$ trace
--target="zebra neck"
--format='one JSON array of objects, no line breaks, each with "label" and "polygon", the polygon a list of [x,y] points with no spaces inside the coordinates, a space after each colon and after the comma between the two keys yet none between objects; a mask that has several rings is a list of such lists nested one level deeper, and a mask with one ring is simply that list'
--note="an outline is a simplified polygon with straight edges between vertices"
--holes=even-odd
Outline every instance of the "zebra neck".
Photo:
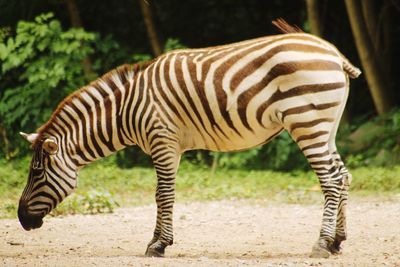
[{"label": "zebra neck", "polygon": [[[100,78],[67,97],[52,116],[48,123],[40,130],[42,135],[51,136],[57,139],[62,151],[69,157],[74,165],[80,167],[98,159],[105,157],[127,146],[139,143],[137,134],[142,126],[140,125],[139,118],[140,112],[138,107],[147,97],[144,91],[142,78],[137,79],[136,77],[142,77],[141,69],[136,71],[132,66],[124,65],[106,74]],[[148,101],[144,102],[149,105]]]}]

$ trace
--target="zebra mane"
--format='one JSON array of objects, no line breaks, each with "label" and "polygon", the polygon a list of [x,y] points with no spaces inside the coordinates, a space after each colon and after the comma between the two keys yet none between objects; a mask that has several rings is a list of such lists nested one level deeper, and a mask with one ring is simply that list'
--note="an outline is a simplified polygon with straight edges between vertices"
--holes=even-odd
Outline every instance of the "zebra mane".
[{"label": "zebra mane", "polygon": [[85,92],[92,87],[97,88],[101,88],[100,83],[112,84],[115,76],[118,76],[122,84],[128,83],[130,77],[132,77],[138,72],[144,69],[154,62],[153,60],[145,62],[134,64],[125,64],[118,67],[106,73],[102,76],[93,81],[89,85],[84,86],[72,93],[68,96],[58,105],[56,109],[52,114],[49,120],[42,126],[37,130],[38,136],[34,142],[33,147],[44,138],[47,131],[51,127],[53,123],[57,118],[61,111],[72,102],[75,98],[79,98],[80,95]]},{"label": "zebra mane", "polygon": [[296,25],[291,25],[281,18],[279,18],[274,20],[273,19],[272,23],[274,26],[278,28],[278,30],[282,32],[283,33],[303,33],[304,31]]}]

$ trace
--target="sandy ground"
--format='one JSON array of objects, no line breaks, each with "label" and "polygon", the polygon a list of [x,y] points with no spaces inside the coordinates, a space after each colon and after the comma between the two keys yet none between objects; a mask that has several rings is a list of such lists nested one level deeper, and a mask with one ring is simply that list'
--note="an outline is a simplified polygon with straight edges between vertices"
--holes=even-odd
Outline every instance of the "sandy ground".
[{"label": "sandy ground", "polygon": [[167,249],[165,259],[143,257],[146,245],[151,237],[155,219],[155,206],[149,206],[117,209],[114,214],[94,215],[80,215],[52,218],[46,218],[42,228],[28,232],[24,231],[17,220],[0,220],[0,266],[227,266],[400,266],[400,201],[376,201],[363,199],[350,202],[348,220],[349,240],[344,243],[343,255],[333,256],[328,259],[310,259],[309,253],[313,244],[317,239],[323,207],[315,205],[299,205],[281,204],[266,202],[252,203],[244,201],[225,201],[201,203],[177,204],[175,210],[175,244]]}]

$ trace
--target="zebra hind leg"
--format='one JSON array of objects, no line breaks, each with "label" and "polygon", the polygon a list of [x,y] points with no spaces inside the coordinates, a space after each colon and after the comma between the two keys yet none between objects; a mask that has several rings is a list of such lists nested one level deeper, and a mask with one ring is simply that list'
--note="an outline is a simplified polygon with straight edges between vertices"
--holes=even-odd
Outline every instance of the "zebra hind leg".
[{"label": "zebra hind leg", "polygon": [[312,249],[311,257],[325,258],[330,257],[336,236],[337,220],[341,192],[343,185],[343,177],[338,167],[337,167],[330,154],[323,159],[319,158],[315,159],[312,157],[316,154],[308,154],[306,149],[302,151],[307,154],[310,163],[319,178],[321,188],[324,195],[324,209],[323,213],[322,226],[320,231],[320,235],[318,240]]},{"label": "zebra hind leg", "polygon": [[335,150],[334,152],[335,160],[340,170],[340,172],[343,177],[343,187],[341,191],[338,209],[337,222],[336,233],[334,241],[330,250],[332,254],[341,254],[341,243],[347,239],[346,215],[347,202],[348,198],[348,193],[349,187],[351,183],[352,177],[341,159],[339,154]]},{"label": "zebra hind leg", "polygon": [[[331,123],[326,121],[322,132],[317,130],[322,129],[320,125],[308,128],[303,126],[303,124],[293,123],[288,122],[285,128],[289,130],[291,136],[296,142],[307,159],[319,179],[320,185],[325,198],[322,223],[318,240],[312,249],[311,257],[325,258],[330,257],[336,234],[336,224],[340,197],[343,184],[343,177],[335,161],[329,145],[329,139],[333,127]],[[305,117],[304,121],[307,121]]]},{"label": "zebra hind leg", "polygon": [[349,80],[347,75],[346,80],[346,93],[343,98],[341,102],[343,103],[338,111],[336,118],[337,118],[331,131],[331,134],[329,138],[329,149],[343,179],[343,184],[341,189],[338,207],[338,211],[336,223],[336,232],[334,241],[329,251],[333,254],[341,254],[341,245],[342,241],[346,240],[347,236],[346,219],[346,211],[348,195],[348,191],[351,181],[352,177],[346,168],[337,150],[336,144],[335,140],[340,121],[345,107],[346,100],[348,96],[349,88]]}]

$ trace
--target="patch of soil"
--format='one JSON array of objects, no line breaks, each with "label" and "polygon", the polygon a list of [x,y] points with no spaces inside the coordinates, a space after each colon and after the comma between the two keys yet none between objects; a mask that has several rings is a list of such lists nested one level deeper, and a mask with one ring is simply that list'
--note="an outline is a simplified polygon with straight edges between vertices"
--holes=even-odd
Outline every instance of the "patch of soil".
[{"label": "patch of soil", "polygon": [[175,236],[174,245],[166,249],[166,258],[161,259],[143,257],[147,243],[151,238],[155,221],[156,205],[118,209],[114,214],[92,215],[80,215],[50,218],[46,218],[42,228],[28,232],[24,231],[17,220],[0,220],[0,265],[9,266],[169,266],[295,266],[400,266],[400,203],[397,201],[359,200],[350,201],[348,209],[348,226],[349,236],[343,245],[344,250],[342,255],[332,256],[328,259],[310,259],[309,255],[312,246],[317,239],[321,223],[322,205],[296,205],[265,202],[253,203],[245,201],[224,201],[200,203],[176,204],[174,218]]}]

